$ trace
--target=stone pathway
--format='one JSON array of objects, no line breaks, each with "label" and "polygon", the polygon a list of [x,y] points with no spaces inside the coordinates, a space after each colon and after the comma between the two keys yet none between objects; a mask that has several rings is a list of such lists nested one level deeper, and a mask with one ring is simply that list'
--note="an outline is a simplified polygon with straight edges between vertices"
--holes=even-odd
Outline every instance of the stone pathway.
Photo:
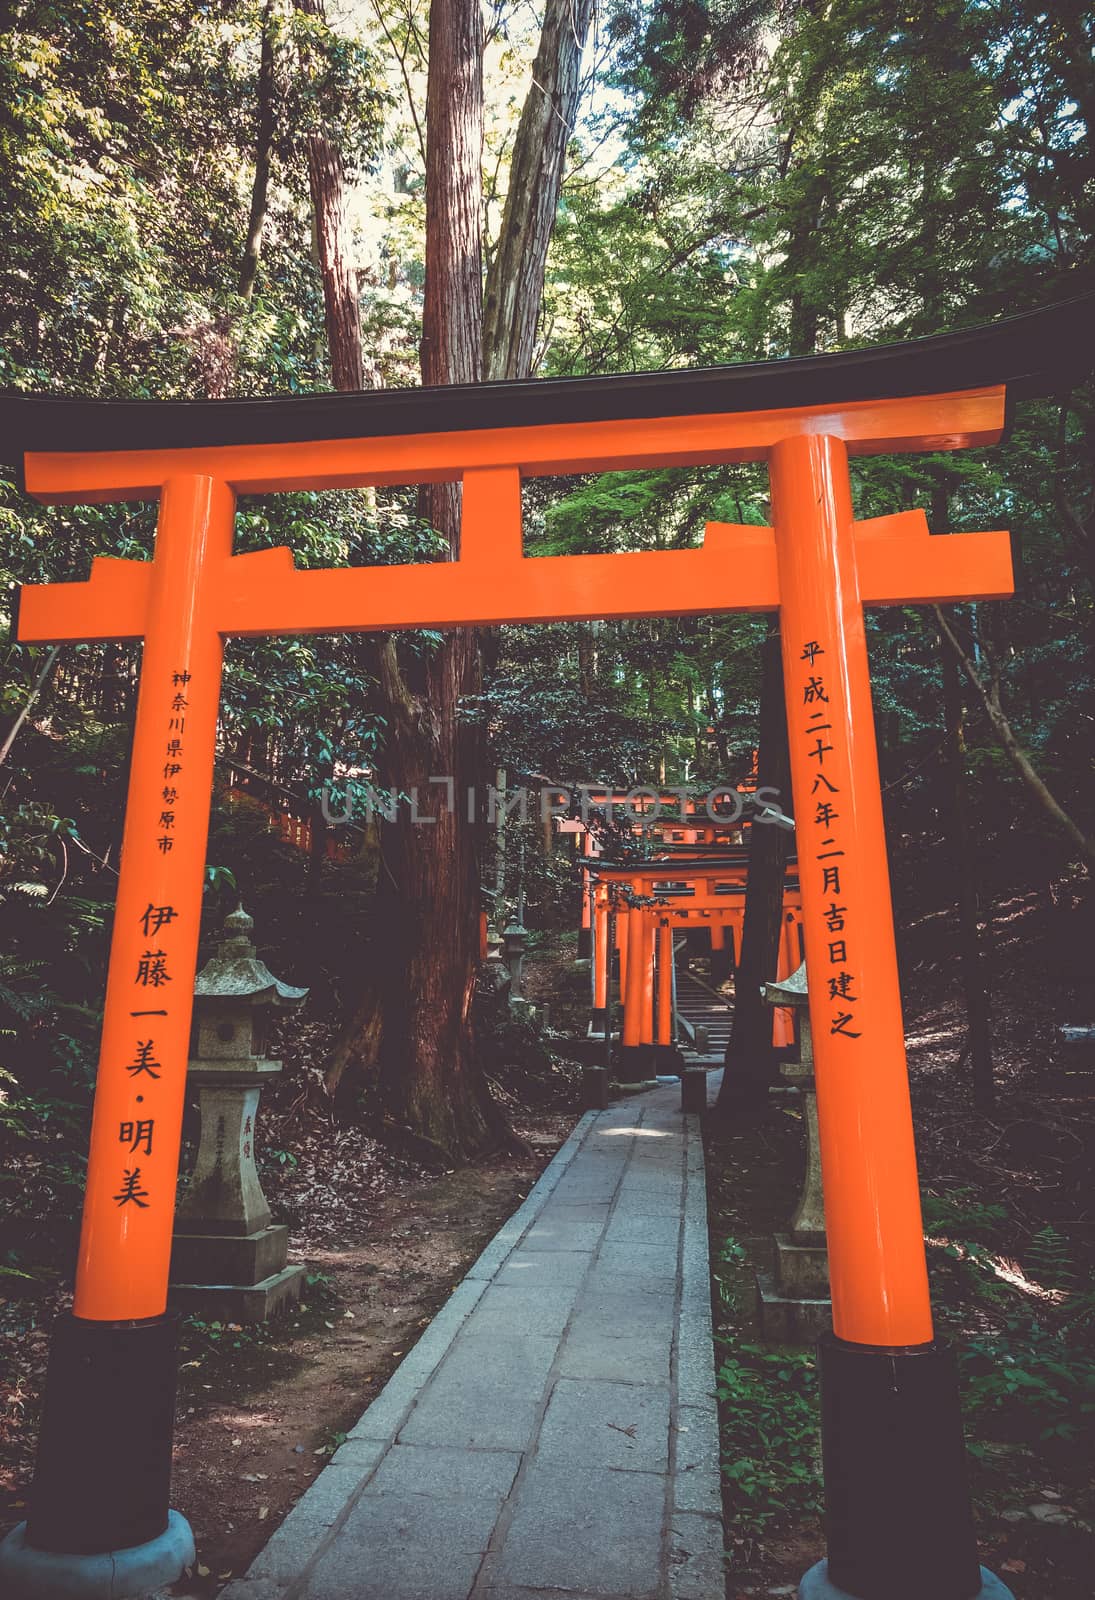
[{"label": "stone pathway", "polygon": [[675,1084],[585,1115],[521,1207],[499,1233],[244,1577],[226,1586],[221,1600],[607,1600],[721,1600],[724,1590],[703,1156],[697,1119],[680,1114],[680,1088]]}]

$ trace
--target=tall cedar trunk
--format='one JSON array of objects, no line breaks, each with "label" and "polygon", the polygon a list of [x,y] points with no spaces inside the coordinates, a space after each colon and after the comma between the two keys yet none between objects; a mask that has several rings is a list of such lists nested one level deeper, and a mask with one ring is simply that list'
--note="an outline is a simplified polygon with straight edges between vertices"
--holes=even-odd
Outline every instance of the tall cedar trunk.
[{"label": "tall cedar trunk", "polygon": [[[357,1018],[336,1052],[328,1082],[360,1080],[379,1062],[379,1084],[386,1113],[450,1155],[472,1155],[511,1136],[476,1065],[471,1011],[478,951],[481,816],[471,823],[466,807],[471,788],[482,812],[486,770],[484,730],[460,714],[461,701],[481,689],[481,652],[475,631],[451,633],[429,659],[401,662],[390,639],[379,650],[378,672],[390,727],[379,774],[383,783],[407,794],[418,788],[421,812],[437,816],[433,823],[412,827],[407,812],[383,828],[377,911],[380,938]],[[491,279],[504,312],[483,329],[481,236],[482,26],[478,0],[451,0],[431,6],[427,100],[427,236],[421,375],[425,384],[472,382],[480,376],[525,375],[529,369],[542,295],[544,265],[561,184],[566,139],[547,139],[527,104],[518,131],[512,166],[520,181],[512,186]],[[575,111],[580,60],[591,7],[586,0],[572,17],[568,0],[550,0],[544,30],[553,48],[540,50],[529,102],[544,100],[569,124]],[[452,485],[434,485],[422,492],[421,511],[458,552],[459,495]],[[452,776],[456,807],[447,809],[444,788],[429,779]],[[516,295],[510,292],[505,273],[521,267]]]},{"label": "tall cedar trunk", "polygon": [[510,169],[502,229],[487,278],[483,328],[483,376],[487,379],[524,378],[531,372],[547,253],[554,225],[567,146],[579,99],[581,62],[594,0],[548,0],[530,88],[523,107]]},{"label": "tall cedar trunk", "polygon": [[272,0],[268,0],[263,13],[260,64],[257,86],[258,112],[256,139],[255,169],[247,233],[237,292],[248,301],[252,296],[261,253],[262,239],[267,215],[272,151],[275,123],[275,78],[271,10]]},{"label": "tall cedar trunk", "polygon": [[[355,1018],[333,1057],[327,1084],[351,1099],[364,1082],[375,1085],[384,1117],[406,1130],[417,1149],[434,1148],[447,1159],[484,1152],[510,1136],[505,1119],[493,1104],[476,1060],[472,1013],[478,944],[479,903],[478,826],[467,821],[466,794],[479,788],[485,763],[482,728],[460,715],[461,699],[479,692],[479,656],[474,631],[448,633],[432,655],[400,651],[390,635],[377,641],[373,660],[388,726],[378,774],[381,785],[417,798],[418,824],[406,806],[380,828],[380,862],[374,918],[377,931]],[[427,116],[426,284],[421,357],[423,382],[428,384],[478,381],[481,349],[481,274],[482,24],[477,0],[431,7]],[[447,540],[455,557],[459,538],[459,488],[445,483],[422,490],[419,511]],[[310,158],[314,196],[328,188],[321,165]],[[341,321],[328,310],[328,328],[336,338]],[[452,778],[453,805],[446,784],[430,781]]]},{"label": "tall cedar trunk", "polygon": [[[751,828],[742,946],[735,978],[735,1003],[723,1081],[713,1115],[715,1123],[727,1128],[737,1116],[761,1112],[776,1069],[772,1040],[773,1012],[762,1000],[761,985],[775,979],[783,910],[783,887],[791,833],[775,825],[754,823]],[[758,786],[776,789],[782,809],[790,811],[790,766],[778,619],[772,617],[764,644],[758,752]]]},{"label": "tall cedar trunk", "polygon": [[[478,828],[462,812],[468,790],[477,788],[485,765],[481,729],[460,716],[461,698],[479,691],[479,655],[473,630],[449,632],[431,656],[394,678],[392,651],[382,659],[382,686],[394,712],[382,760],[385,782],[422,796],[422,814],[435,814],[435,822],[416,826],[405,808],[383,837],[383,863],[377,909],[381,927],[394,933],[386,954],[402,977],[407,1004],[386,1003],[380,1084],[388,1112],[447,1151],[474,1154],[496,1141],[499,1128],[476,1065],[471,1015],[476,969],[479,901]],[[481,344],[481,282],[482,22],[478,0],[431,5],[427,99],[426,275],[421,354],[422,380],[427,385],[478,381]],[[447,539],[452,557],[458,553],[460,502],[456,485],[427,485],[420,494],[420,513]],[[430,784],[431,777],[453,779],[455,800],[450,808],[445,787]]]},{"label": "tall cedar trunk", "polygon": [[[361,389],[364,384],[360,317],[356,277],[352,259],[351,238],[345,207],[345,176],[340,148],[322,133],[309,135],[306,141],[307,162],[316,228],[316,240],[324,298],[325,322],[335,388],[344,391]],[[297,11],[325,22],[324,0],[293,0]],[[308,55],[302,52],[302,64],[308,69]]]}]

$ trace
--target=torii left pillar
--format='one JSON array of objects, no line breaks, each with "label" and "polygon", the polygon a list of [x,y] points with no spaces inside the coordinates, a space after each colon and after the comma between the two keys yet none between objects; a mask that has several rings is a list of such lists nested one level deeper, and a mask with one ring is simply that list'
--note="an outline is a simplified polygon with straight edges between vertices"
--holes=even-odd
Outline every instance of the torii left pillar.
[{"label": "torii left pillar", "polygon": [[210,584],[202,577],[231,553],[235,496],[224,483],[198,476],[169,480],[162,490],[150,590],[72,1315],[60,1319],[52,1345],[29,1517],[6,1543],[0,1565],[14,1595],[142,1595],[177,1578],[196,1557],[191,1529],[169,1505],[176,1376],[177,1317],[167,1311],[168,1276],[212,781],[223,646],[209,611]]}]

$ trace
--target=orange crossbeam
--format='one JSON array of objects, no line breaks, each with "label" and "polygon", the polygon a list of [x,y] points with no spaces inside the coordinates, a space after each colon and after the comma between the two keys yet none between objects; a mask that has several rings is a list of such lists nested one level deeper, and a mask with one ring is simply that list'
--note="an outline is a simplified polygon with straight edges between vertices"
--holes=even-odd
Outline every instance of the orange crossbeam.
[{"label": "orange crossbeam", "polygon": [[[287,547],[232,557],[210,565],[203,577],[211,592],[211,615],[222,634],[325,633],[648,615],[687,615],[722,610],[767,611],[779,608],[774,536],[770,528],[710,524],[703,545],[691,550],[527,558],[513,552],[489,565],[476,555],[454,563],[297,571]],[[856,548],[862,600],[867,605],[1005,597],[1013,590],[1009,537],[1001,531],[930,538],[922,513],[907,513],[856,525]],[[97,557],[89,581],[23,586],[18,637],[27,642],[134,639],[145,636],[152,563]]]}]

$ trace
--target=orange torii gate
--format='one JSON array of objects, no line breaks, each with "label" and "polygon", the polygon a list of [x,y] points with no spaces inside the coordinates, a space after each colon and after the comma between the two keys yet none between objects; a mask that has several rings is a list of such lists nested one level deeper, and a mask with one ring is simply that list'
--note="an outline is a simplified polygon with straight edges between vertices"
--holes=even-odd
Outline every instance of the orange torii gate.
[{"label": "orange torii gate", "polygon": [[[224,637],[741,611],[780,611],[831,1266],[834,1331],[821,1345],[829,1559],[806,1578],[803,1593],[969,1600],[981,1582],[966,1491],[953,1359],[932,1334],[862,607],[1005,596],[1013,585],[1005,533],[931,538],[922,511],[855,520],[848,457],[993,445],[1003,434],[1008,396],[1046,392],[1088,366],[1084,300],[961,334],[887,348],[694,372],[254,401],[83,401],[9,394],[0,400],[0,424],[32,497],[60,505],[158,499],[159,519],[152,561],[95,559],[89,581],[24,588],[19,634],[22,641],[144,640],[144,648],[73,1309],[55,1332],[29,1517],[1,1547],[0,1571],[11,1595],[90,1594],[107,1552],[117,1598],[173,1580],[194,1551],[187,1524],[168,1509],[175,1332],[165,1304]],[[522,547],[522,477],[764,461],[771,481],[773,527],[710,525],[699,548],[528,559]],[[297,571],[288,549],[232,554],[237,496],[436,481],[463,483],[460,559],[436,564]]]}]

